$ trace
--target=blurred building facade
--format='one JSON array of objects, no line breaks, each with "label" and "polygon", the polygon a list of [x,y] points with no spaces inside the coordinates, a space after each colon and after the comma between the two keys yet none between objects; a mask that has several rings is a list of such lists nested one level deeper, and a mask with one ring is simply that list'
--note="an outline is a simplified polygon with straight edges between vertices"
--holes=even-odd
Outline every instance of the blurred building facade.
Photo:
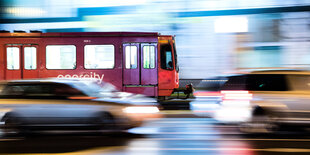
[{"label": "blurred building facade", "polygon": [[0,30],[40,30],[46,32],[66,32],[89,31],[148,31],[176,35],[177,49],[180,68],[180,79],[203,79],[238,69],[247,68],[270,67],[310,67],[310,0],[256,0],[252,1],[244,0],[136,0],[129,1],[119,0],[110,1],[106,0],[101,1],[95,0],[26,0],[4,0],[1,7],[1,21]]}]

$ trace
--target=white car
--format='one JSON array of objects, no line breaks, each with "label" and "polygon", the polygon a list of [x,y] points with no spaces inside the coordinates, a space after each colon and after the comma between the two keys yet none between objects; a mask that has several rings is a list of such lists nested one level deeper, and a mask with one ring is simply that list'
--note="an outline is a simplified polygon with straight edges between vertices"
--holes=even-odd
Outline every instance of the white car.
[{"label": "white car", "polygon": [[5,133],[23,133],[35,131],[50,130],[86,130],[109,131],[121,131],[140,126],[145,119],[161,117],[158,109],[156,100],[145,96],[121,92],[116,91],[111,84],[106,83],[102,86],[97,85],[95,81],[71,79],[41,79],[39,80],[22,80],[5,82],[0,85],[0,101],[1,127]]},{"label": "white car", "polygon": [[294,70],[265,70],[263,71],[255,71],[227,77],[227,81],[221,89],[222,98],[218,108],[214,114],[214,118],[221,122],[228,123],[239,123],[241,131],[252,133],[267,133],[277,131],[283,129],[288,129],[285,127],[292,127],[295,129],[302,129],[310,127],[310,71]]}]

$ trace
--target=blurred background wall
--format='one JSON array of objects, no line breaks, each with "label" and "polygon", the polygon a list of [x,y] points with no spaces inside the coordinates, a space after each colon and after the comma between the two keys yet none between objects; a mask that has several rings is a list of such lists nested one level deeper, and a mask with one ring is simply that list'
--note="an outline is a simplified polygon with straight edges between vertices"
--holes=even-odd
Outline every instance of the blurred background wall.
[{"label": "blurred background wall", "polygon": [[310,0],[195,0],[100,0],[2,0],[0,12],[0,29],[9,31],[18,30],[40,30],[44,32],[71,32],[94,31],[137,31],[158,32],[162,34],[176,35],[176,39],[181,79],[204,79],[239,69],[267,67],[310,67]]}]

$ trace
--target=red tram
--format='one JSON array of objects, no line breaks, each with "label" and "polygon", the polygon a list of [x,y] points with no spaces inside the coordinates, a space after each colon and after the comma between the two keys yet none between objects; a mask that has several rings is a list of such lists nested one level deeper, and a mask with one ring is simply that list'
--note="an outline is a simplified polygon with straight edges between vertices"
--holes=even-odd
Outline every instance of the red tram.
[{"label": "red tram", "polygon": [[170,35],[160,35],[159,33],[141,32],[85,32],[63,33],[42,33],[38,31],[31,31],[29,34],[22,31],[11,33],[7,31],[0,32],[0,80],[24,79],[53,77],[64,78],[97,78],[99,82],[105,81],[114,84],[119,90],[159,97],[170,96],[174,89],[179,87],[179,82],[177,60],[174,37]]}]

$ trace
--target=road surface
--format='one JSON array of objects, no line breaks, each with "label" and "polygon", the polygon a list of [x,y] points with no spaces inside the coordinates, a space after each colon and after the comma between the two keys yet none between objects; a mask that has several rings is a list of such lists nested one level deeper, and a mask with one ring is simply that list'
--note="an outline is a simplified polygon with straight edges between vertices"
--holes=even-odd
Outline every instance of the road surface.
[{"label": "road surface", "polygon": [[175,154],[179,155],[208,154],[214,154],[218,155],[225,154],[243,154],[247,155],[258,154],[286,154],[295,153],[310,154],[310,134],[304,133],[282,133],[275,135],[247,135],[239,132],[235,125],[222,125],[210,118],[182,118],[182,114],[178,114],[178,118],[164,118],[157,120],[150,120],[144,126],[130,130],[130,134],[121,134],[105,135],[85,133],[71,133],[37,134],[24,137],[6,137],[2,136],[0,139],[0,154],[28,155],[33,154],[37,155],[41,154],[58,155],[98,155],[102,154],[109,155],[170,155]]}]

